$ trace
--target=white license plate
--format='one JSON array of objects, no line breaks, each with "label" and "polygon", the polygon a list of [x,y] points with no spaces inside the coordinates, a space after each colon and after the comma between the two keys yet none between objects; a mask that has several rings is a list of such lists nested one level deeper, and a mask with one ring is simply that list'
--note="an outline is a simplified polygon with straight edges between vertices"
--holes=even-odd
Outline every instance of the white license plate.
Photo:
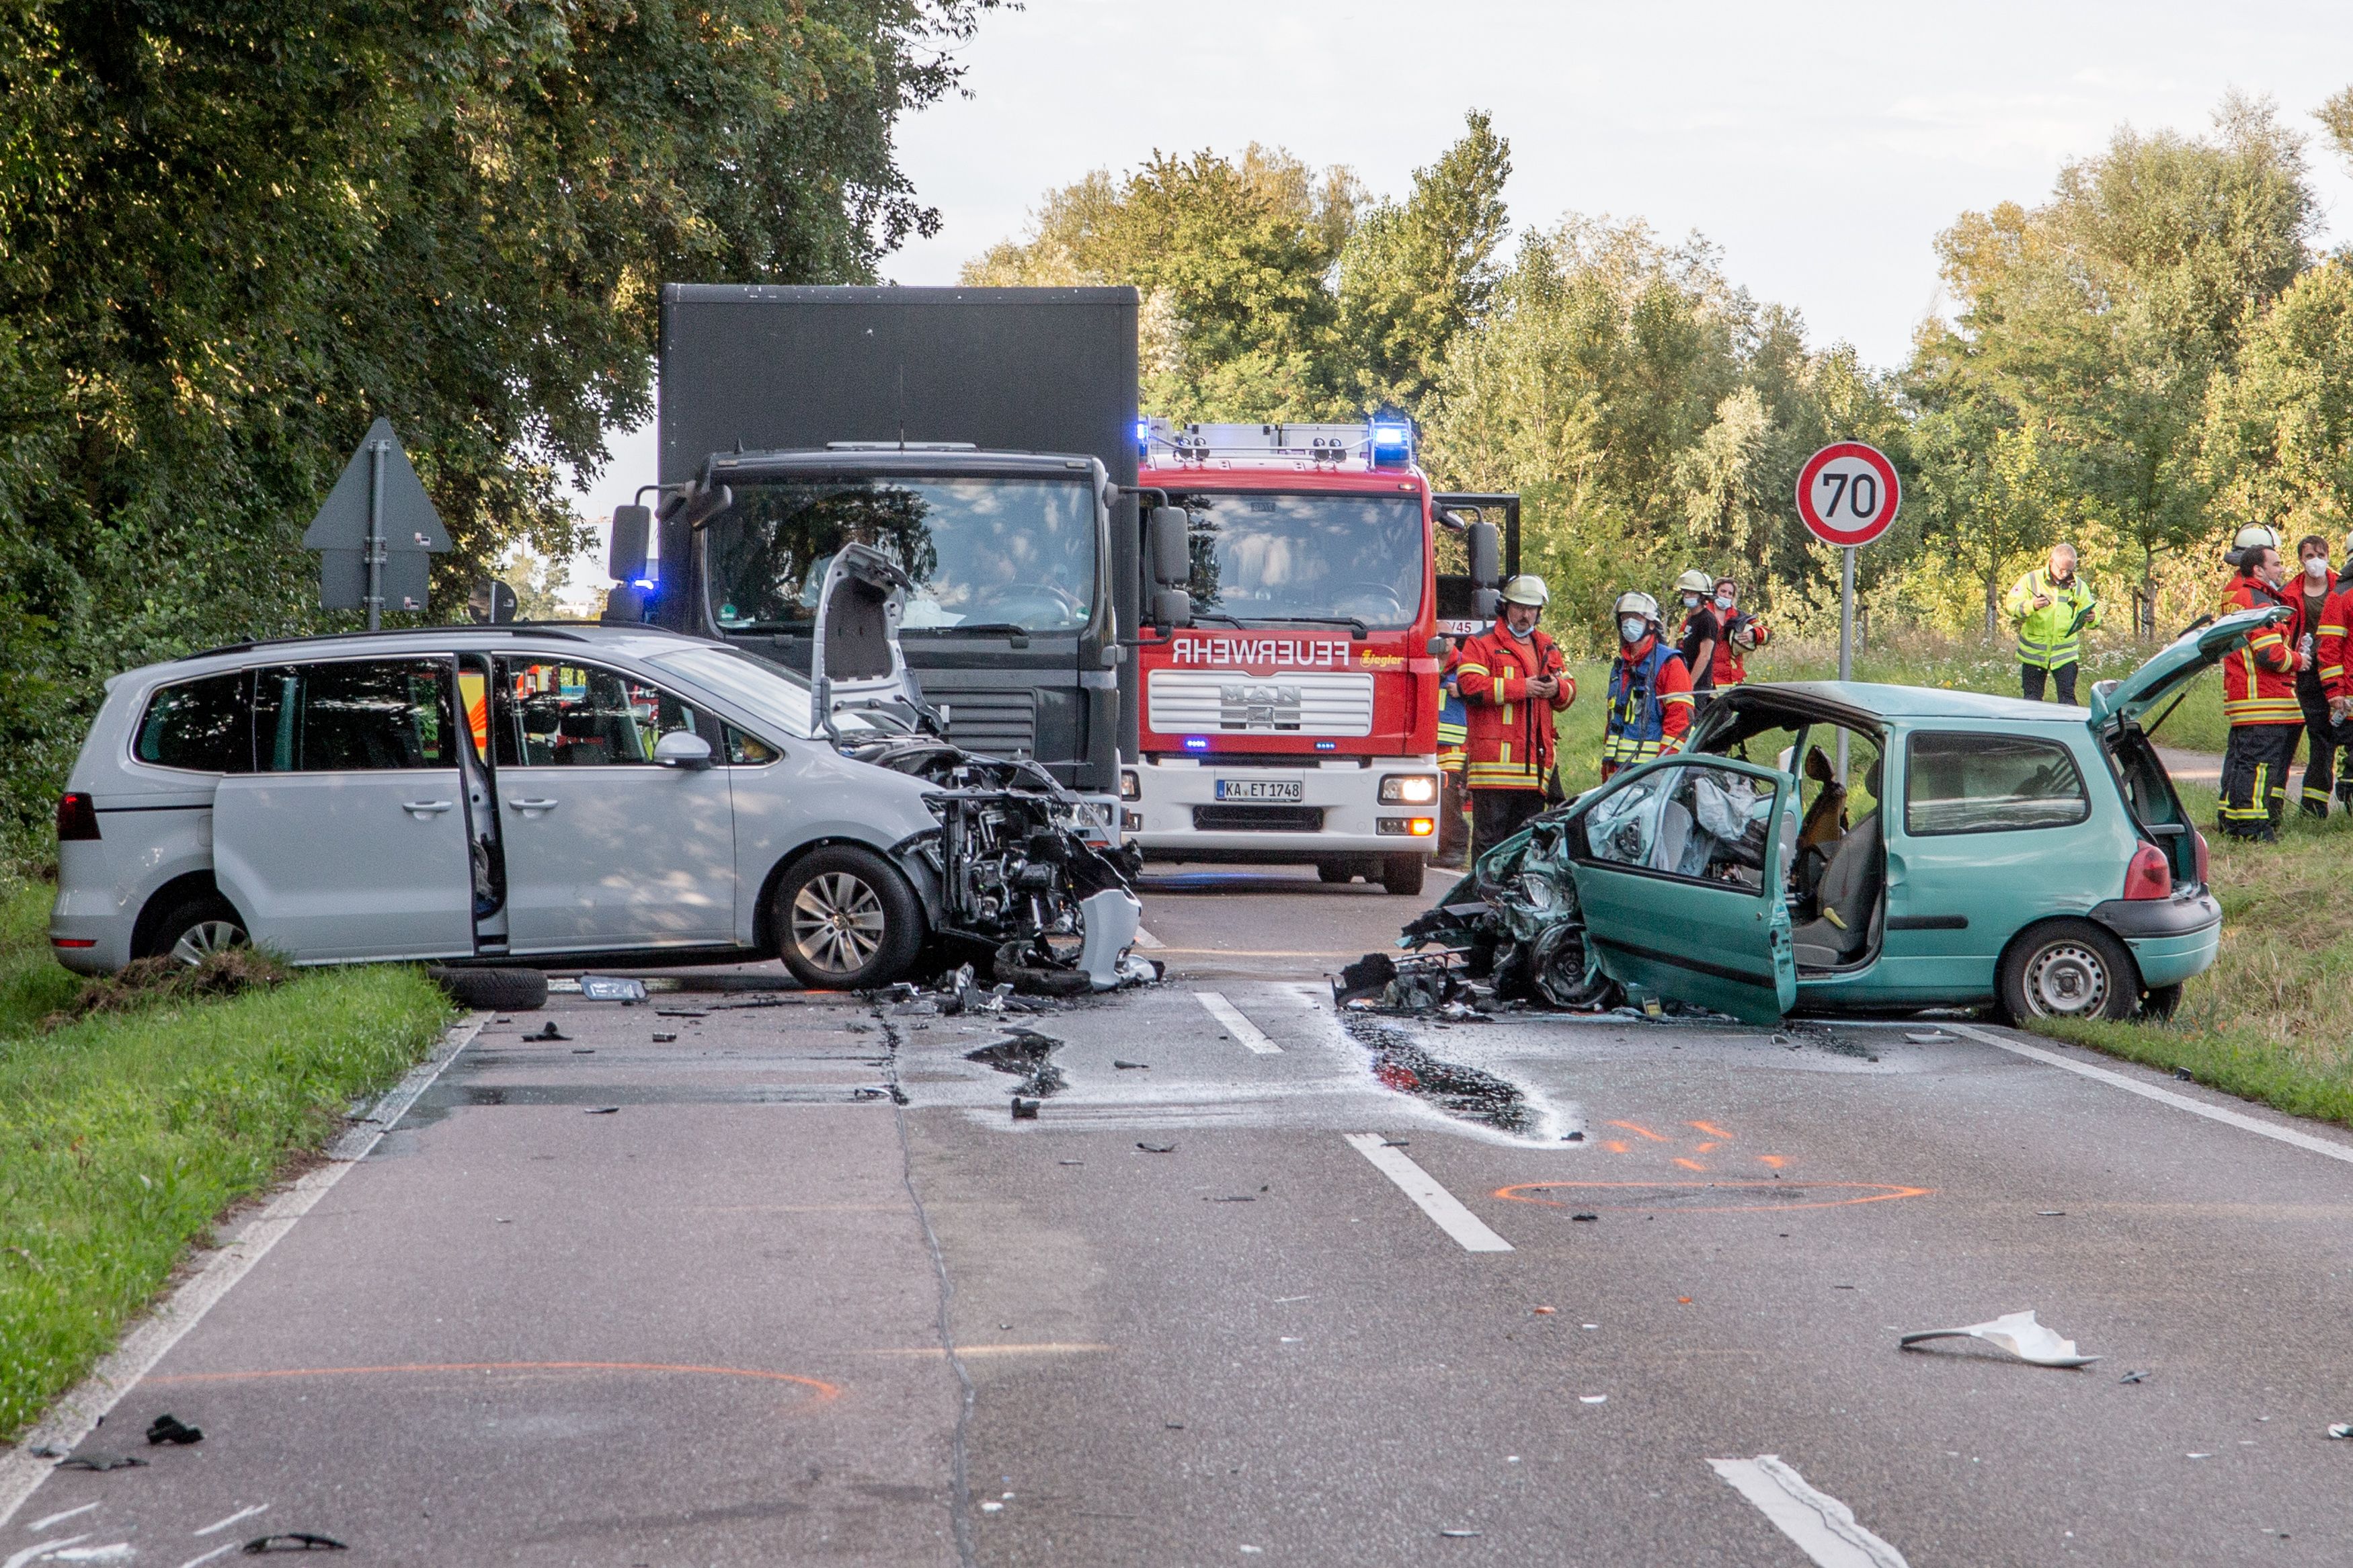
[{"label": "white license plate", "polygon": [[1301,803],[1303,798],[1303,782],[1297,780],[1218,777],[1214,782],[1215,798],[1221,802]]}]

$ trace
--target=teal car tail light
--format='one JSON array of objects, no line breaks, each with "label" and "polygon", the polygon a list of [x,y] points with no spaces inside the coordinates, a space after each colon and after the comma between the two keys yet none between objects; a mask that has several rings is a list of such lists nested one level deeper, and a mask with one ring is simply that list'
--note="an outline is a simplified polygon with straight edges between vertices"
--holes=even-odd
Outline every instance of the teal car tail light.
[{"label": "teal car tail light", "polygon": [[2122,896],[2125,900],[2163,900],[2170,897],[2173,887],[2170,865],[2162,850],[2154,844],[2144,843],[2134,856],[2128,867]]}]

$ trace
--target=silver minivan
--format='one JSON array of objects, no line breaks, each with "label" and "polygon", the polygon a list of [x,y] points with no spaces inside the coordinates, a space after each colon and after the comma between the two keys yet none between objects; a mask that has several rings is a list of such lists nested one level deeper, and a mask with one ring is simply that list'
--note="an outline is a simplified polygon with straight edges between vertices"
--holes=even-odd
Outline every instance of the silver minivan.
[{"label": "silver minivan", "polygon": [[[1115,865],[1082,841],[1083,804],[1044,778],[1010,788],[942,789],[939,767],[958,768],[953,784],[1003,784],[1005,767],[934,744],[898,746],[884,717],[818,705],[809,681],[726,647],[649,628],[479,626],[240,645],[114,677],[58,805],[59,889],[49,928],[54,952],[70,969],[97,973],[164,952],[193,962],[212,947],[253,941],[303,963],[412,960],[531,963],[629,957],[705,961],[779,956],[805,984],[857,989],[897,980],[936,937],[966,938],[1017,962],[1087,961],[1108,975],[1134,936],[1137,907]],[[922,754],[932,772],[860,760],[860,742],[882,755]],[[1021,888],[1029,924],[1008,920],[1015,901],[986,896],[997,885]],[[1003,819],[1012,827],[995,843],[973,823]]]}]

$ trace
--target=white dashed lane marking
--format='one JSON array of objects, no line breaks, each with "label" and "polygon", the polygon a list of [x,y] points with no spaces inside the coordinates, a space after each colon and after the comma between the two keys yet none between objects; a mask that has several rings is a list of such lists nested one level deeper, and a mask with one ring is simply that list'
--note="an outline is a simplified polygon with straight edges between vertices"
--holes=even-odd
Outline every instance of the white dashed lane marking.
[{"label": "white dashed lane marking", "polygon": [[1413,1201],[1441,1230],[1470,1252],[1508,1252],[1514,1249],[1399,1149],[1392,1146],[1380,1133],[1345,1133],[1345,1140]]},{"label": "white dashed lane marking", "polygon": [[1771,1454],[1746,1459],[1709,1459],[1715,1472],[1757,1508],[1819,1568],[1909,1568],[1901,1552],[1857,1523],[1851,1508],[1809,1485],[1799,1472]]},{"label": "white dashed lane marking", "polygon": [[1281,1048],[1222,994],[1215,991],[1201,991],[1193,993],[1203,1007],[1239,1042],[1255,1054],[1281,1054]]}]

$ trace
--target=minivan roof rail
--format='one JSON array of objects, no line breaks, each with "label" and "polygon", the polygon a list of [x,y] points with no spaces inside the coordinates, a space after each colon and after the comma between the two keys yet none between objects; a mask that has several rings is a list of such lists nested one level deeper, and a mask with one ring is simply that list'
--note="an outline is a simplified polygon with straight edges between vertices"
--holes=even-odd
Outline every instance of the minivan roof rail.
[{"label": "minivan roof rail", "polygon": [[491,625],[466,625],[406,628],[381,628],[375,631],[312,634],[300,637],[253,639],[209,647],[177,657],[174,662],[246,652],[262,648],[319,642],[408,637],[457,631],[471,634],[535,635],[584,643],[589,640],[574,632],[559,629],[564,623],[502,623]]}]

